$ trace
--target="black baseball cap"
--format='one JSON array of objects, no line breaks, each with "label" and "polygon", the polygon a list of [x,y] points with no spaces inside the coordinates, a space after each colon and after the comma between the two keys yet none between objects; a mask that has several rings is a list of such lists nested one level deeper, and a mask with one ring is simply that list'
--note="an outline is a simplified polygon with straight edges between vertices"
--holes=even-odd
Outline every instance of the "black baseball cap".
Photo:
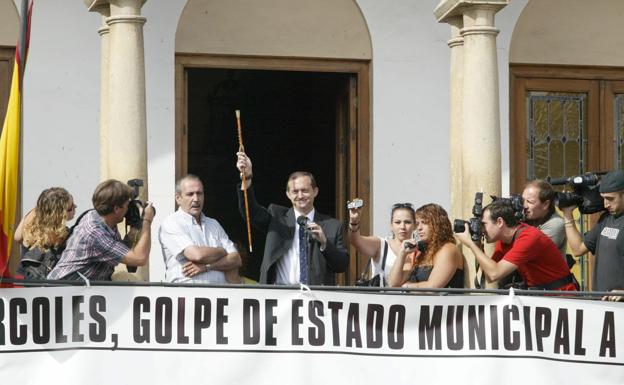
[{"label": "black baseball cap", "polygon": [[624,171],[620,170],[614,170],[616,171],[611,171],[602,177],[599,188],[599,193],[606,193],[615,192],[619,191],[624,190]]}]

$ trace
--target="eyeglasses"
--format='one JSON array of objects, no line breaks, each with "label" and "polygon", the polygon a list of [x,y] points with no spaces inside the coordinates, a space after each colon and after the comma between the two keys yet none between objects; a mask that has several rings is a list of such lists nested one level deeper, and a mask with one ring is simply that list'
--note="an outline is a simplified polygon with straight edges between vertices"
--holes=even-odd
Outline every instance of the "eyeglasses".
[{"label": "eyeglasses", "polygon": [[408,203],[396,203],[392,206],[392,210],[401,209],[409,209],[414,210],[414,208],[413,204],[406,202]]}]

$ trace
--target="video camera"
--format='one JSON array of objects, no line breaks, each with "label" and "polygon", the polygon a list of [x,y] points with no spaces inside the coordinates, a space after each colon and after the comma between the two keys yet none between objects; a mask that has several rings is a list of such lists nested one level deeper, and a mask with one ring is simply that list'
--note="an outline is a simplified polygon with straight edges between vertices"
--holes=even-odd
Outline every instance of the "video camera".
[{"label": "video camera", "polygon": [[481,221],[483,214],[483,192],[477,192],[475,195],[474,204],[472,210],[473,217],[468,220],[456,219],[454,220],[453,231],[456,233],[461,233],[465,231],[465,224],[468,224],[469,231],[471,235],[471,239],[475,242],[480,242],[482,237],[482,225]]},{"label": "video camera", "polygon": [[134,191],[130,201],[128,205],[128,209],[125,216],[126,225],[130,227],[136,228],[140,228],[142,224],[142,219],[141,210],[145,208],[146,204],[138,199],[140,187],[143,187],[144,183],[142,179],[130,179],[127,183]]},{"label": "video camera", "polygon": [[518,221],[522,222],[525,218],[524,206],[524,202],[522,196],[518,194],[514,194],[509,197],[497,197],[492,195],[490,196],[493,202],[496,201],[501,201],[507,204],[511,205],[514,211],[514,215]]},{"label": "video camera", "polygon": [[406,251],[410,251],[417,250],[422,253],[423,253],[427,250],[426,249],[427,246],[425,242],[421,240],[419,240],[414,243],[404,243],[404,248]]},{"label": "video camera", "polygon": [[603,199],[600,194],[598,186],[601,177],[606,172],[597,172],[595,173],[590,172],[577,176],[557,178],[549,178],[548,181],[551,185],[568,185],[572,187],[573,192],[557,192],[556,197],[554,202],[560,209],[572,206],[578,206],[580,213],[585,214],[591,214],[605,210]]}]

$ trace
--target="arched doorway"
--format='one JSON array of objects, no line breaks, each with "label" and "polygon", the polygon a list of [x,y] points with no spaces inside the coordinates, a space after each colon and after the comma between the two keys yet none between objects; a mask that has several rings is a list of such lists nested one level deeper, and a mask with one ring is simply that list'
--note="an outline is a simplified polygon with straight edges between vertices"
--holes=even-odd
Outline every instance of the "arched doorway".
[{"label": "arched doorway", "polygon": [[[254,161],[254,186],[261,203],[287,204],[284,189],[286,177],[290,172],[301,169],[312,171],[316,175],[321,193],[316,201],[318,210],[345,220],[345,201],[351,197],[359,196],[370,202],[370,149],[369,64],[372,52],[368,30],[356,3],[351,0],[325,0],[317,2],[274,0],[267,2],[212,0],[190,0],[181,15],[176,37],[176,176],[190,172],[198,174],[206,185],[205,213],[220,221],[243,254],[248,254],[245,229],[237,209],[234,187],[239,179],[234,166],[234,155],[238,147],[233,110],[241,109],[246,149]],[[352,283],[363,264],[352,251],[349,271],[341,280],[345,283]],[[247,258],[245,274],[256,278],[260,258]],[[254,233],[254,253],[262,256],[264,235]]]}]

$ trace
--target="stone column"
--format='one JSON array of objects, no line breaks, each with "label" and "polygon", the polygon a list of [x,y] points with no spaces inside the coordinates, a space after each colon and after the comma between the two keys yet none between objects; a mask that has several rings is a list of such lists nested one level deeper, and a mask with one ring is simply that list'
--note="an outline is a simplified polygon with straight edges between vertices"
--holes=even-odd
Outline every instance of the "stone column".
[{"label": "stone column", "polygon": [[[125,182],[130,179],[137,178],[142,179],[147,183],[147,148],[146,135],[145,74],[143,38],[143,25],[147,19],[140,16],[140,10],[144,0],[110,0],[110,15],[107,19],[107,23],[110,29],[109,84],[108,100],[109,106],[109,143],[114,144],[109,146],[108,151],[109,162],[108,169],[111,177]],[[142,190],[142,199],[147,196],[145,186]]]},{"label": "stone column", "polygon": [[[143,26],[146,20],[140,13],[144,0],[110,0],[110,17],[106,19],[110,29],[109,83],[108,101],[109,105],[109,125],[108,168],[109,176],[124,182],[134,178],[142,179],[145,184],[141,191],[141,199],[145,200],[147,196],[147,158],[145,86],[144,46],[143,37]],[[147,265],[138,269],[136,274],[140,280],[148,280],[149,270]],[[123,274],[119,279],[132,279],[132,277],[123,278]]]},{"label": "stone column", "polygon": [[[461,89],[461,99],[452,93],[451,98],[452,123],[455,112],[462,118],[458,125],[461,131],[461,161],[451,159],[451,166],[461,164],[461,199],[455,199],[453,209],[457,209],[461,205],[462,218],[471,218],[475,192],[483,191],[485,197],[492,195],[500,196],[501,188],[501,166],[500,125],[496,39],[498,32],[494,25],[494,17],[497,12],[508,4],[508,0],[442,0],[434,12],[439,21],[451,24],[452,33],[456,33],[455,29],[460,27],[459,34],[463,40],[463,64],[461,69],[462,75],[451,75],[451,83],[456,86],[456,76],[464,77]],[[474,286],[475,267],[473,253],[465,253],[470,288]],[[462,18],[461,25],[457,20],[457,16]],[[452,70],[458,70],[457,66],[451,65]],[[486,247],[486,254],[488,248],[491,253],[491,247]],[[487,197],[484,203],[490,203]],[[459,171],[451,169],[451,173]],[[450,188],[457,188],[455,184]]]},{"label": "stone column", "polygon": [[[99,31],[102,36],[101,115],[101,168],[102,178],[113,178],[125,182],[136,178],[141,179],[146,183],[141,192],[140,200],[145,200],[147,196],[147,159],[145,87],[145,77],[143,27],[146,20],[140,13],[145,0],[84,0],[90,11],[96,11],[105,16],[106,26]],[[141,279],[148,280],[148,266],[138,268],[137,274],[127,276],[116,271],[117,279],[128,280]]]},{"label": "stone column", "polygon": [[449,132],[450,146],[450,187],[451,217],[456,218],[463,218],[463,190],[462,177],[463,173],[462,166],[462,108],[463,86],[463,49],[464,39],[460,34],[460,30],[463,25],[463,21],[461,17],[457,16],[449,19],[448,22],[451,27],[451,38],[447,43],[450,49],[450,128]]},{"label": "stone column", "polygon": [[103,181],[109,178],[109,136],[108,132],[109,118],[108,98],[109,94],[109,52],[110,48],[109,41],[109,27],[105,20],[110,16],[110,10],[106,7],[101,7],[98,11],[102,16],[102,26],[98,31],[101,37],[101,53],[100,102],[100,180]]}]

